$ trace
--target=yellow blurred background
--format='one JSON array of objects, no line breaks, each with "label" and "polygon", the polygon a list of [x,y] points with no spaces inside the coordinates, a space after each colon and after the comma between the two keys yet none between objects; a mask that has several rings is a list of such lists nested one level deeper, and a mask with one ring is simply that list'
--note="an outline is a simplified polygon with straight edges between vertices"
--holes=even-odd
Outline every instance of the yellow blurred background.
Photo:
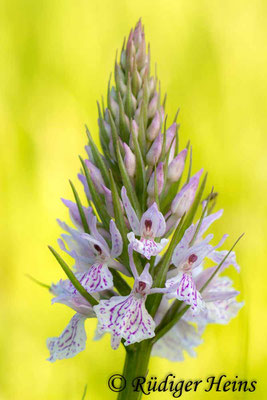
[{"label": "yellow blurred background", "polygon": [[[193,147],[194,172],[202,166],[209,171],[209,182],[219,193],[219,205],[225,209],[224,218],[213,226],[217,238],[229,232],[228,249],[241,232],[247,232],[236,250],[243,274],[239,277],[231,268],[230,272],[246,303],[238,317],[227,326],[209,326],[204,335],[204,342],[197,350],[197,359],[186,357],[185,363],[172,363],[155,357],[150,366],[150,374],[163,378],[171,371],[178,378],[204,379],[208,376],[225,373],[230,379],[239,378],[259,381],[256,392],[247,394],[203,392],[185,394],[185,398],[264,399],[267,388],[266,348],[267,326],[266,317],[267,295],[265,284],[267,280],[266,259],[267,213],[266,209],[267,133],[267,2],[256,0],[195,1],[179,0],[128,1],[118,0],[87,1],[49,0],[1,0],[0,5],[0,128],[1,140],[0,173],[0,233],[1,237],[0,302],[0,400],[81,400],[85,383],[89,385],[86,400],[115,399],[116,395],[109,391],[106,381],[110,375],[121,371],[124,355],[121,348],[115,352],[110,347],[108,334],[101,342],[92,342],[96,322],[87,321],[88,342],[86,350],[75,358],[50,364],[47,360],[46,338],[60,334],[73,314],[71,310],[61,305],[51,306],[49,293],[26,278],[27,273],[46,283],[55,282],[64,275],[47,249],[47,244],[55,245],[60,232],[55,219],[67,219],[67,211],[58,198],[71,196],[68,179],[75,180],[79,167],[78,154],[83,154],[86,141],[83,124],[87,123],[95,138],[98,132],[96,100],[106,95],[108,77],[113,68],[116,49],[120,49],[123,39],[141,16],[145,27],[147,40],[151,43],[152,62],[156,61],[163,90],[168,92],[167,111],[172,117],[180,105],[181,143],[185,144],[190,137]],[[171,393],[149,395],[151,399],[171,398]]]}]

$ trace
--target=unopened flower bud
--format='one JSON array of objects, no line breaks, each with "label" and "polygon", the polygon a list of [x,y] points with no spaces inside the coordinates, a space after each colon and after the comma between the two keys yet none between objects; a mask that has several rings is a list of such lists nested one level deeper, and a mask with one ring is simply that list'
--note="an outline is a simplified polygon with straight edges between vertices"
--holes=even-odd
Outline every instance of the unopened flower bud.
[{"label": "unopened flower bud", "polygon": [[158,102],[158,94],[156,91],[148,106],[148,112],[147,114],[148,118],[152,118],[155,114],[157,110]]},{"label": "unopened flower bud", "polygon": [[149,92],[150,96],[153,94],[156,88],[156,81],[154,77],[150,77],[149,82]]},{"label": "unopened flower bud", "polygon": [[105,130],[108,136],[111,137],[111,128],[107,121],[103,120]]},{"label": "unopened flower bud", "polygon": [[118,119],[119,117],[119,106],[117,102],[115,100],[111,94],[109,97],[109,100],[110,106],[112,113],[114,119]]},{"label": "unopened flower bud", "polygon": [[133,61],[135,53],[135,47],[133,41],[133,31],[131,30],[126,47],[126,64],[129,71],[132,71],[133,67]]},{"label": "unopened flower bud", "polygon": [[102,186],[104,183],[100,170],[90,161],[89,160],[85,160],[85,163],[87,167],[90,172],[91,177],[97,191],[99,193],[103,194],[103,190]]},{"label": "unopened flower bud", "polygon": [[169,182],[174,183],[172,182],[177,182],[181,175],[183,171],[185,163],[185,158],[187,154],[187,149],[185,149],[179,153],[171,162],[168,167],[168,171],[167,178]]},{"label": "unopened flower bud", "polygon": [[166,134],[166,151],[167,153],[169,149],[171,144],[172,144],[173,139],[176,133],[176,129],[177,125],[178,124],[174,123],[167,129]]},{"label": "unopened flower bud", "polygon": [[144,39],[144,34],[142,25],[141,20],[140,18],[133,32],[133,34],[132,36],[135,47],[138,48],[141,44]]},{"label": "unopened flower bud", "polygon": [[109,150],[110,154],[113,159],[116,159],[115,151],[114,150],[113,139],[111,136],[109,143]]},{"label": "unopened flower bud", "polygon": [[168,165],[173,161],[175,152],[176,144],[176,138],[174,138],[173,143],[172,141],[171,147],[169,152]]},{"label": "unopened flower bud", "polygon": [[141,101],[138,105],[138,107],[135,112],[134,116],[135,120],[139,121],[140,114],[141,112],[142,103]]},{"label": "unopened flower bud", "polygon": [[152,144],[146,156],[146,160],[148,165],[152,166],[156,164],[158,161],[161,154],[162,148],[162,144],[163,138],[161,133],[160,132]]},{"label": "unopened flower bud", "polygon": [[190,180],[189,183],[184,186],[178,194],[177,194],[172,202],[171,207],[172,214],[174,214],[179,218],[181,218],[190,208],[195,198],[196,191],[198,187],[200,177],[203,171],[203,169],[202,169],[194,175]]},{"label": "unopened flower bud", "polygon": [[[113,202],[112,193],[110,189],[109,189],[104,185],[102,185],[104,197],[105,197],[105,201],[107,209],[108,212],[110,216],[114,217],[114,211]],[[123,205],[120,199],[121,210],[122,209],[123,211]]]},{"label": "unopened flower bud", "polygon": [[115,78],[116,84],[120,91],[123,95],[126,93],[127,87],[124,80],[124,75],[119,65],[116,62],[115,67]]},{"label": "unopened flower bud", "polygon": [[125,155],[124,160],[125,166],[129,176],[132,177],[135,175],[136,167],[136,158],[135,156],[128,145],[125,143],[123,143],[123,146],[125,151]]},{"label": "unopened flower bud", "polygon": [[[156,175],[158,191],[158,195],[160,195],[162,191],[164,183],[164,177],[163,162],[159,163],[156,169]],[[150,178],[147,189],[148,195],[153,198],[155,194],[154,176],[154,172],[153,172]]]},{"label": "unopened flower bud", "polygon": [[153,141],[157,136],[160,130],[161,125],[161,121],[159,112],[157,110],[155,114],[155,115],[152,121],[147,130],[146,134],[147,138],[149,141]]},{"label": "unopened flower bud", "polygon": [[136,135],[135,136],[138,140],[138,126],[135,120],[132,120],[131,125],[130,142],[129,141],[130,147],[133,151],[135,147],[134,144],[132,135]]},{"label": "unopened flower bud", "polygon": [[136,55],[136,62],[139,69],[141,69],[145,66],[146,60],[146,45],[144,37],[144,35],[143,31],[141,37],[142,35],[141,41],[138,48]]}]

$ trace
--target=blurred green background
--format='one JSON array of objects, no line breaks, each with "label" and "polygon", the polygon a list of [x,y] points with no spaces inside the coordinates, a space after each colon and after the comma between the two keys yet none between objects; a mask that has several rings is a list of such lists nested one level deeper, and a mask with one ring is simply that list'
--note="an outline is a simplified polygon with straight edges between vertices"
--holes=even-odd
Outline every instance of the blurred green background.
[{"label": "blurred green background", "polygon": [[[267,2],[256,0],[197,1],[175,0],[134,1],[112,0],[93,1],[77,0],[16,1],[2,0],[0,6],[0,129],[1,138],[0,179],[1,184],[0,205],[1,264],[0,279],[0,400],[70,400],[81,399],[84,386],[88,382],[87,400],[116,399],[105,383],[110,375],[121,371],[124,356],[123,349],[111,351],[108,334],[101,342],[92,342],[96,322],[87,321],[88,342],[86,350],[75,358],[51,364],[47,360],[46,337],[60,334],[73,312],[62,305],[50,306],[50,295],[25,277],[26,272],[45,282],[57,281],[63,274],[47,248],[47,244],[55,245],[60,231],[55,221],[57,217],[67,219],[67,211],[58,198],[71,196],[67,178],[75,179],[79,167],[78,154],[83,153],[86,140],[83,124],[87,123],[93,134],[98,135],[96,100],[106,93],[108,77],[113,68],[116,49],[120,48],[124,37],[141,16],[145,25],[147,39],[151,44],[152,62],[156,61],[163,90],[168,92],[167,111],[172,117],[180,105],[181,141],[184,145],[190,137],[193,146],[194,172],[202,166],[209,171],[209,182],[220,193],[219,203],[225,210],[224,218],[213,226],[217,238],[227,231],[231,235],[227,242],[228,249],[240,233],[247,232],[236,251],[243,272],[239,278],[232,268],[230,272],[247,305],[228,326],[211,326],[206,331],[196,359],[187,358],[184,363],[172,363],[156,358],[151,362],[150,373],[163,379],[170,371],[180,378],[204,379],[208,376],[226,373],[231,380],[236,376],[258,381],[257,390],[248,397],[263,399],[267,390],[266,347],[266,316],[267,294],[264,283],[267,279],[266,260],[267,213],[266,209],[267,87],[267,24]],[[213,398],[242,399],[247,395],[235,393],[200,392],[185,394],[185,398]],[[149,395],[152,399],[171,398],[170,393]]]}]

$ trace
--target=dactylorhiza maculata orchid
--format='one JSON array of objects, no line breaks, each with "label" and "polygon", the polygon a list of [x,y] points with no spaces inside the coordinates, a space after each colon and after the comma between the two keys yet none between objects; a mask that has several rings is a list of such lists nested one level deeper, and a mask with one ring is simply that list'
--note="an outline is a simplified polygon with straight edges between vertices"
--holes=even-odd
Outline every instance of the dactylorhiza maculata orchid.
[{"label": "dactylorhiza maculata orchid", "polygon": [[[150,75],[150,56],[146,46],[143,28],[140,20],[122,48],[120,60],[115,63],[115,84],[108,83],[107,104],[98,105],[101,150],[97,148],[87,128],[88,142],[86,147],[87,159],[80,158],[82,169],[78,175],[83,187],[87,205],[82,204],[79,194],[71,182],[75,202],[62,199],[68,209],[73,226],[57,221],[64,232],[58,242],[60,247],[73,261],[70,267],[54,249],[49,247],[67,275],[66,279],[51,285],[50,291],[54,296],[52,303],[61,303],[73,309],[76,313],[60,336],[48,339],[47,345],[50,352],[49,361],[54,361],[74,356],[85,349],[86,342],[85,319],[97,318],[97,330],[96,337],[101,338],[106,333],[111,334],[111,345],[114,350],[123,345],[126,351],[126,360],[123,374],[127,380],[146,374],[151,354],[182,362],[185,352],[195,357],[195,349],[202,341],[202,335],[207,325],[212,323],[227,324],[244,304],[236,300],[239,293],[232,286],[232,282],[224,273],[231,264],[239,271],[234,251],[221,250],[227,235],[214,245],[212,234],[207,232],[213,222],[221,217],[222,211],[213,212],[217,195],[212,191],[205,195],[207,177],[201,169],[191,177],[192,163],[192,150],[188,143],[185,149],[179,150],[177,114],[169,127],[165,110],[165,97],[162,103],[158,79]],[[119,399],[137,399],[140,394],[132,391],[129,384],[119,395]]]}]

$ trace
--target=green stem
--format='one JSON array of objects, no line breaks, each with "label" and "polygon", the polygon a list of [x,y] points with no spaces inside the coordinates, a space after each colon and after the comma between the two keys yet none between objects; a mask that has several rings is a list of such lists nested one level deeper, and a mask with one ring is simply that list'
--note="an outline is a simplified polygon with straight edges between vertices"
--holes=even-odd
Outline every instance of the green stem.
[{"label": "green stem", "polygon": [[141,342],[126,349],[126,355],[123,372],[122,374],[126,381],[126,385],[125,389],[118,394],[117,400],[140,400],[142,396],[142,391],[134,391],[134,387],[132,384],[135,378],[140,377],[146,377],[148,370],[148,366],[150,358],[152,347],[151,341],[146,340]]}]

